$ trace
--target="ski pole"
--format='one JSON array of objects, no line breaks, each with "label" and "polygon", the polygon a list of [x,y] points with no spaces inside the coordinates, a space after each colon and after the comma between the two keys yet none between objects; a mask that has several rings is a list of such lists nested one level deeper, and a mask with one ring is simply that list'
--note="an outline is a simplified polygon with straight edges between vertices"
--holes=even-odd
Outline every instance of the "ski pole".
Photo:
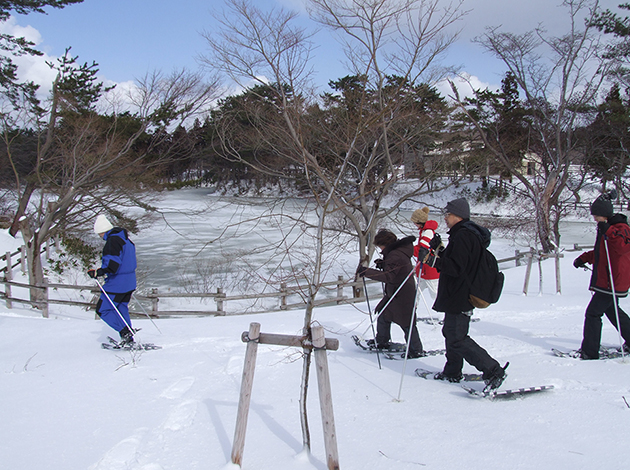
[{"label": "ski pole", "polygon": [[433,316],[432,311],[429,307],[425,297],[421,289],[419,289],[420,296],[421,296],[426,309],[430,317],[433,326],[435,327],[438,322],[437,321]]},{"label": "ski pole", "polygon": [[162,334],[161,330],[159,328],[156,324],[152,319],[146,310],[143,306],[135,296],[136,295],[132,294],[132,297],[141,308],[147,317],[152,323],[156,328],[160,334]]},{"label": "ski pole", "polygon": [[123,322],[132,334],[133,334],[133,330],[131,326],[129,325],[116,306],[113,301],[106,292],[105,292],[103,287],[97,278],[95,277],[94,279],[98,285],[100,289],[104,295],[109,301],[112,306],[115,310]]},{"label": "ski pole", "polygon": [[414,301],[412,313],[410,321],[409,329],[407,335],[406,349],[404,355],[403,367],[402,369],[397,401],[400,401],[404,377],[405,375],[408,356],[412,334],[412,329],[415,328],[415,321],[419,283],[417,283],[416,290],[416,294],[414,297]]},{"label": "ski pole", "polygon": [[621,351],[622,357],[622,361],[625,361],[625,355],[624,351],[622,338],[621,333],[621,327],[618,310],[617,299],[614,282],[608,244],[606,234],[603,237],[604,244],[606,251],[610,279],[615,313],[617,326],[618,335]]},{"label": "ski pole", "polygon": [[376,338],[376,334],[372,318],[372,313],[370,305],[369,300],[366,281],[365,282],[365,277],[363,277],[363,283],[366,300],[367,305],[374,339],[374,345],[376,349],[377,359],[379,367],[379,369],[382,369],[380,357],[377,345]]},{"label": "ski pole", "polygon": [[388,300],[385,305],[376,316],[376,320],[378,317],[386,309],[389,304],[394,298],[398,293],[403,286],[408,280],[410,276],[412,276],[413,273],[416,268],[415,265],[394,293]]}]

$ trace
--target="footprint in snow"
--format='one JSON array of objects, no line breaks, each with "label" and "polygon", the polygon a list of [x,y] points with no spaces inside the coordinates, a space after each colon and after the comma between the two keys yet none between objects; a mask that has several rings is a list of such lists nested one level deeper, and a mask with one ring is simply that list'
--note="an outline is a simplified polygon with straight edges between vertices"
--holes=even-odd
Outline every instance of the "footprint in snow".
[{"label": "footprint in snow", "polygon": [[164,398],[173,399],[180,398],[191,388],[195,381],[195,377],[184,377],[172,385],[162,392],[160,396]]},{"label": "footprint in snow", "polygon": [[179,431],[192,425],[197,412],[198,401],[194,400],[187,400],[172,409],[168,417],[162,425],[162,428],[166,430]]},{"label": "footprint in snow", "polygon": [[139,452],[139,447],[142,441],[143,436],[146,432],[146,430],[138,432],[132,436],[121,441],[113,447],[95,464],[89,467],[88,470],[124,470],[132,468],[138,464]]}]

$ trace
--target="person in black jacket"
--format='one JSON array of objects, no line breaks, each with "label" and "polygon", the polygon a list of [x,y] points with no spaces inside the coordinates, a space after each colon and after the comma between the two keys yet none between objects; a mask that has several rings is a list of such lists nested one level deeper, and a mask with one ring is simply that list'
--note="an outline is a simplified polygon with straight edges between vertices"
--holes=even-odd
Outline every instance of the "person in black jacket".
[{"label": "person in black jacket", "polygon": [[[429,262],[434,265],[440,273],[437,296],[433,306],[434,310],[445,313],[442,332],[445,339],[447,361],[442,372],[435,375],[436,379],[458,382],[462,379],[463,364],[465,360],[483,373],[483,379],[490,389],[498,388],[506,376],[505,369],[469,336],[470,317],[473,313],[473,305],[469,302],[470,288],[470,281],[476,274],[482,250],[490,244],[490,231],[469,220],[470,212],[468,202],[464,197],[449,202],[446,206],[445,221],[448,228],[449,240],[447,247],[433,253]],[[431,243],[432,250],[439,249],[441,242],[439,235],[435,235]]]},{"label": "person in black jacket", "polygon": [[[414,312],[416,288],[411,259],[414,253],[414,245],[415,237],[411,236],[398,240],[395,234],[388,230],[382,228],[375,237],[374,244],[381,250],[383,258],[377,264],[382,270],[359,266],[357,273],[360,278],[364,276],[385,283],[385,295],[374,310],[379,314],[377,324],[376,344],[378,348],[387,349],[391,339],[391,323],[396,323],[401,327],[409,344],[408,358],[415,358],[423,356],[423,347],[415,323]],[[383,309],[388,302],[387,308]]]}]

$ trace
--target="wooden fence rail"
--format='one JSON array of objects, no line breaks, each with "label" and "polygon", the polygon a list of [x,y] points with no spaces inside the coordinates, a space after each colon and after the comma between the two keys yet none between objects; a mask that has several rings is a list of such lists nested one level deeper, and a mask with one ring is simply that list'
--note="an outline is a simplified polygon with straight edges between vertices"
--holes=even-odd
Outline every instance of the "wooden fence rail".
[{"label": "wooden fence rail", "polygon": [[[130,311],[131,316],[140,317],[148,314],[152,317],[163,317],[187,315],[211,315],[215,316],[251,313],[261,313],[285,310],[306,306],[306,301],[287,303],[287,298],[292,295],[298,295],[302,289],[298,286],[290,286],[278,291],[259,294],[227,295],[219,287],[216,293],[160,293],[158,289],[154,288],[147,294],[134,293],[133,299],[139,302],[148,302],[151,306],[150,310],[146,310],[141,305],[139,311]],[[48,304],[80,306],[89,309],[94,308],[100,292],[99,288],[95,286],[70,285],[50,283],[45,279],[43,285],[39,286],[14,281],[4,277],[0,282],[5,285],[5,292],[0,292],[0,298],[5,300],[8,308],[12,308],[12,302],[27,304],[42,309],[44,317],[48,315]],[[158,310],[159,299],[190,299],[193,298],[213,298],[217,306],[215,310]],[[337,295],[333,297],[323,297],[315,301],[315,305],[351,303],[365,301],[364,297],[343,296],[344,288],[362,287],[362,282],[345,281],[341,278],[337,281],[323,283],[322,286],[332,285],[336,287]],[[279,300],[277,308],[273,308],[255,311],[250,308],[235,312],[226,313],[225,302],[230,301],[257,300],[261,298],[275,298]],[[66,289],[92,292],[93,296],[91,301],[70,300],[51,298],[49,294],[51,289],[60,290]],[[42,301],[33,301],[12,295],[11,287],[42,289]],[[377,284],[377,281],[367,281],[371,284]]]},{"label": "wooden fence rail", "polygon": [[[282,283],[280,288],[271,292],[228,295],[219,287],[216,292],[207,293],[169,292],[160,292],[158,288],[151,288],[149,292],[143,294],[139,292],[134,293],[133,298],[131,315],[136,317],[148,314],[153,317],[161,317],[195,315],[203,316],[208,315],[214,316],[272,312],[304,307],[306,303],[306,284],[292,286]],[[5,287],[4,292],[0,292],[0,299],[4,299],[8,308],[12,308],[12,302],[29,304],[42,310],[42,315],[47,316],[49,304],[80,306],[89,309],[94,309],[100,292],[99,287],[49,283],[46,278],[43,285],[37,286],[13,281],[12,270],[25,260],[22,256],[17,263],[13,264],[12,258],[25,251],[18,250],[13,253],[8,253],[0,257],[0,261],[4,260],[5,264],[0,270],[0,274],[4,274],[0,281]],[[315,301],[315,306],[361,302],[365,300],[363,289],[363,281],[344,280],[343,276],[339,276],[336,281],[329,281],[321,284],[321,288],[336,291],[334,296],[322,296]],[[523,289],[523,293],[527,294],[533,260],[541,260],[554,257],[556,261],[556,291],[560,292],[559,258],[564,256],[560,253],[545,254],[531,250],[523,253],[517,250],[515,256],[498,260],[499,264],[513,263],[519,267],[525,259],[527,267]],[[217,308],[204,310],[181,310],[159,309],[160,299],[179,299],[183,300],[198,299],[213,299]],[[256,310],[252,306],[243,308],[238,311],[226,312],[226,302],[271,299],[278,299],[277,306]],[[87,291],[93,294],[91,301],[69,300],[51,298],[49,294],[51,289],[60,291],[65,289]],[[43,289],[43,299],[37,302],[16,297],[12,292],[11,287]],[[580,246],[576,244],[571,252],[586,249],[592,246]],[[147,310],[140,302],[148,303],[151,307]],[[381,284],[377,281],[366,280],[368,284]],[[349,290],[349,295],[343,294]]]}]

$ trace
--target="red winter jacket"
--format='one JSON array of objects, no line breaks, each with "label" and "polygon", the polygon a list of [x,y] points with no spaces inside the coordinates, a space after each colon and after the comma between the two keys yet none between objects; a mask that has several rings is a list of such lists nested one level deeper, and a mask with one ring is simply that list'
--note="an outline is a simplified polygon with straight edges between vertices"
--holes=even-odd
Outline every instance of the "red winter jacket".
[{"label": "red winter jacket", "polygon": [[[584,253],[578,258],[594,266],[589,287],[589,290],[611,294],[612,290],[610,279],[607,253],[605,243],[607,241],[616,296],[623,297],[627,296],[630,285],[630,228],[627,223],[627,217],[622,214],[616,214],[608,219],[608,223],[600,222],[596,241],[593,250]],[[605,229],[605,234],[601,232]]]},{"label": "red winter jacket", "polygon": [[[428,220],[420,231],[418,244],[414,248],[414,255],[417,259],[420,249],[423,248],[429,251],[429,243],[433,237],[438,227],[438,223],[433,220]],[[430,280],[439,278],[439,274],[436,268],[423,264],[421,273],[418,265],[416,265],[416,275],[422,279],[426,279]]]}]

